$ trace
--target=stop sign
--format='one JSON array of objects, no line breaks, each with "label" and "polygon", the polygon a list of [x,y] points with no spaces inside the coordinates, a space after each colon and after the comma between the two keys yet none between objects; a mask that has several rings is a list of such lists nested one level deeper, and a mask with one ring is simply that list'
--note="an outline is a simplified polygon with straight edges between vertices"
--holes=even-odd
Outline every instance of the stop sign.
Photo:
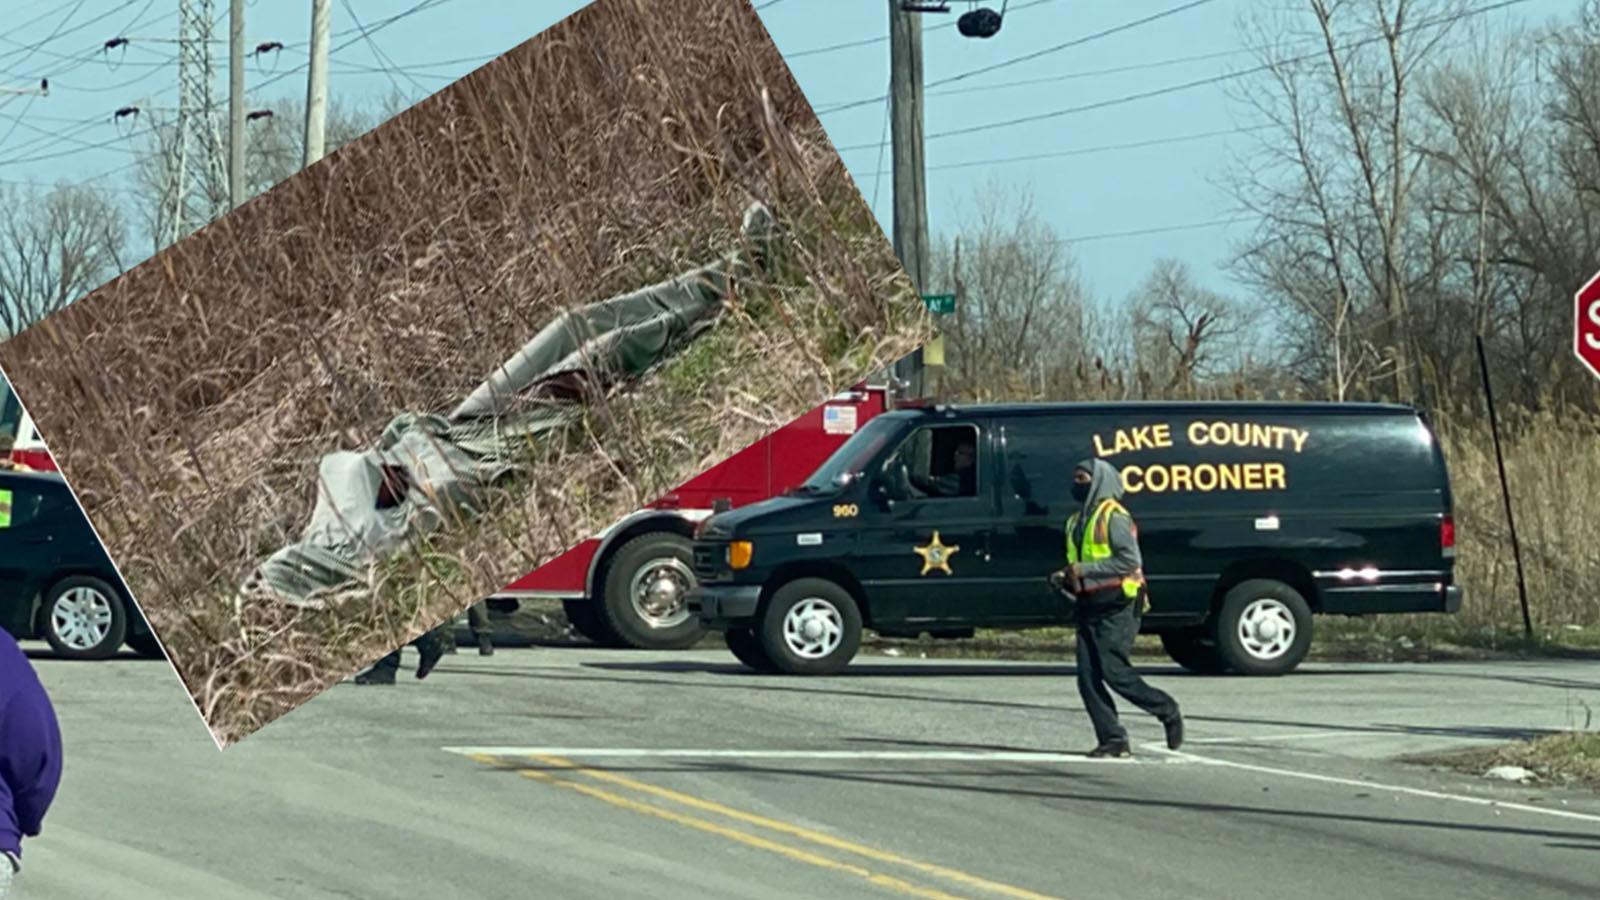
[{"label": "stop sign", "polygon": [[1575,354],[1595,377],[1600,377],[1600,273],[1596,273],[1576,294],[1576,309],[1574,345]]}]

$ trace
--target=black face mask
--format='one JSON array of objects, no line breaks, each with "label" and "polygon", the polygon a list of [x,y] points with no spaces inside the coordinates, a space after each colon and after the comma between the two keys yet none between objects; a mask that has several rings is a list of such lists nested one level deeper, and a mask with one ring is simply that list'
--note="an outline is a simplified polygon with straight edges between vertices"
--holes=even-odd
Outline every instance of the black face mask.
[{"label": "black face mask", "polygon": [[1088,498],[1091,484],[1074,481],[1072,485],[1072,490],[1071,494],[1073,499],[1081,503]]}]

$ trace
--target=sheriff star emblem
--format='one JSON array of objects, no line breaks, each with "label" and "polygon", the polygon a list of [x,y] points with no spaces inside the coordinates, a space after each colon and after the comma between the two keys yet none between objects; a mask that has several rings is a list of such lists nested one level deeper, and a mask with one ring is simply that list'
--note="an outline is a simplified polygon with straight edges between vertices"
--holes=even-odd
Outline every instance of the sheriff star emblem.
[{"label": "sheriff star emblem", "polygon": [[949,558],[960,549],[959,546],[941,544],[939,533],[935,531],[928,545],[913,548],[916,553],[923,558],[923,567],[920,574],[925,575],[934,570],[941,570],[948,575],[953,573],[949,565]]}]

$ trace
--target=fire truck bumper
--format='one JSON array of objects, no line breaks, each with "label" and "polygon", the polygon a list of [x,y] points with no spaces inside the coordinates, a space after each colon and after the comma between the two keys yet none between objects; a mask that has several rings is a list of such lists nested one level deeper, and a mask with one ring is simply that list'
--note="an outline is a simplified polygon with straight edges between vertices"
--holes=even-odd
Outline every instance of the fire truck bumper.
[{"label": "fire truck bumper", "polygon": [[692,591],[687,600],[689,611],[697,616],[703,625],[712,629],[748,623],[755,615],[759,604],[761,589],[760,585],[703,585]]}]

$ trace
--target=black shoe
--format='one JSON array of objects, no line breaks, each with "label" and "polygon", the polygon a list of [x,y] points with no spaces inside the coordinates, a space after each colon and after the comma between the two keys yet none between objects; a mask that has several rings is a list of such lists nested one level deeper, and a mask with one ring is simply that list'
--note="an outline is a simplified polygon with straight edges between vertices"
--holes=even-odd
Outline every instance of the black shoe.
[{"label": "black shoe", "polygon": [[1112,742],[1099,745],[1087,753],[1087,757],[1096,759],[1105,758],[1128,758],[1132,756],[1131,747],[1125,742]]},{"label": "black shoe", "polygon": [[416,673],[416,679],[425,679],[442,658],[444,651],[440,648],[435,648],[430,651],[419,648],[420,657]]},{"label": "black shoe", "polygon": [[395,681],[394,671],[384,671],[370,670],[356,676],[353,680],[356,685],[393,685]]},{"label": "black shoe", "polygon": [[1172,717],[1164,722],[1167,747],[1171,750],[1176,751],[1182,746],[1184,735],[1184,725],[1181,713],[1174,713]]},{"label": "black shoe", "polygon": [[489,635],[483,635],[478,638],[479,656],[492,656],[494,652],[493,642]]}]

